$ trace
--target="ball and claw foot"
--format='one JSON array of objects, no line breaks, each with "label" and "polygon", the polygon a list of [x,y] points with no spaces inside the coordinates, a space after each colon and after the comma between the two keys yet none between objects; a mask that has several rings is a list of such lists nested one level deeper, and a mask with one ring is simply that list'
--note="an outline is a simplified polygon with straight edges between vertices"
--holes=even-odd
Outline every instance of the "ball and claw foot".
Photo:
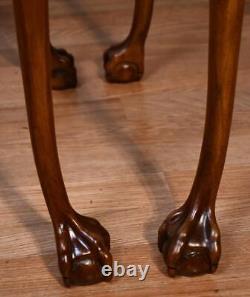
[{"label": "ball and claw foot", "polygon": [[221,252],[220,237],[220,233],[214,213],[208,208],[207,210],[193,215],[192,211],[185,209],[185,207],[181,207],[170,214],[160,227],[158,235],[158,246],[161,253],[162,253],[167,266],[169,276],[173,277],[177,275],[192,276],[200,275],[208,273],[213,273],[216,271],[220,257]]},{"label": "ball and claw foot", "polygon": [[108,49],[104,54],[104,67],[107,81],[114,83],[127,83],[131,82],[138,81],[142,78],[144,70],[144,53],[143,49],[137,48],[128,47],[124,44],[119,44],[121,45],[114,46]]},{"label": "ball and claw foot", "polygon": [[51,47],[51,58],[52,60],[51,65],[52,63],[51,78],[52,88],[55,90],[62,90],[74,88],[77,86],[77,74],[76,69],[74,65],[74,60],[73,56],[63,49],[57,49],[53,47]]},{"label": "ball and claw foot", "polygon": [[113,275],[107,277],[102,275],[102,267],[109,264],[112,268],[112,256],[110,252],[110,238],[109,234],[106,230],[97,220],[74,213],[74,215],[69,217],[65,217],[61,222],[55,225],[55,230],[59,267],[63,277],[64,285],[69,288],[72,285],[88,285],[111,280]]}]

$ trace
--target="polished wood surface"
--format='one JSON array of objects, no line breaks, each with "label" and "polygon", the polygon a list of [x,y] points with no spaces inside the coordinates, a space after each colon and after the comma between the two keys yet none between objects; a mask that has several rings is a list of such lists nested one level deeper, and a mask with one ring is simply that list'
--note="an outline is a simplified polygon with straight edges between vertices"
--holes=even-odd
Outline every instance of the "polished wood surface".
[{"label": "polished wood surface", "polygon": [[34,156],[41,185],[46,202],[54,228],[58,257],[58,263],[65,285],[69,286],[73,284],[91,284],[103,281],[107,281],[111,279],[103,276],[101,272],[102,266],[107,265],[112,266],[112,257],[110,253],[110,238],[109,234],[96,219],[80,215],[73,208],[70,203],[65,187],[59,161],[57,150],[51,90],[51,64],[50,56],[51,50],[49,42],[49,33],[48,0],[13,0],[14,7],[19,48],[29,126]]},{"label": "polished wood surface", "polygon": [[148,34],[150,27],[152,16],[153,10],[154,0],[135,0],[135,5],[133,21],[131,29],[129,34],[126,39],[122,42],[112,46],[104,52],[104,66],[106,75],[106,79],[110,82],[121,83],[126,83],[136,81],[141,79],[143,75],[144,71],[144,60],[145,44]]},{"label": "polished wood surface", "polygon": [[[95,38],[76,44],[68,37],[68,50],[75,53],[80,62],[80,86],[78,90],[55,95],[58,137],[66,183],[74,206],[81,212],[101,219],[112,235],[114,257],[133,264],[135,258],[140,262],[151,264],[152,268],[148,279],[143,284],[126,278],[114,280],[115,289],[108,284],[85,288],[76,288],[71,293],[62,291],[51,276],[50,271],[59,278],[56,267],[52,233],[48,234],[49,226],[30,156],[29,142],[26,129],[16,129],[25,121],[21,99],[22,90],[18,86],[15,93],[10,89],[1,104],[3,111],[1,134],[3,146],[7,153],[3,153],[2,204],[6,212],[2,232],[4,248],[2,254],[5,274],[2,280],[3,293],[11,292],[15,295],[29,295],[32,289],[41,295],[105,295],[125,296],[128,292],[128,286],[138,295],[151,294],[177,296],[193,292],[195,286],[200,288],[197,296],[231,295],[248,296],[247,270],[248,222],[247,208],[249,199],[247,150],[239,155],[243,143],[247,145],[248,120],[247,95],[248,90],[247,75],[247,54],[243,55],[244,62],[240,75],[242,82],[239,86],[242,101],[236,108],[236,123],[233,129],[231,152],[219,196],[217,216],[224,235],[224,258],[216,275],[189,280],[181,278],[173,281],[165,276],[161,257],[156,250],[156,231],[159,224],[173,207],[182,203],[189,190],[197,162],[204,118],[206,74],[206,15],[208,8],[202,1],[193,1],[192,11],[181,1],[168,3],[159,1],[156,10],[162,18],[152,27],[152,40],[159,38],[158,31],[171,11],[170,24],[176,23],[174,36],[172,25],[165,32],[166,44],[161,47],[149,44],[148,71],[144,82],[122,87],[106,85],[99,74],[100,64],[91,62],[91,58],[96,59],[96,54],[110,43],[96,38],[96,45],[92,44]],[[9,80],[13,83],[18,80],[13,74],[17,69],[5,57],[11,57],[11,52],[2,48],[1,66],[10,72]],[[94,5],[88,2],[81,8],[96,16],[101,26],[101,19],[97,10],[103,6],[101,2]],[[177,16],[184,18],[185,33],[180,33],[180,40],[176,38],[178,26]],[[69,7],[59,1],[54,12],[59,20],[63,10],[68,11]],[[176,50],[169,56],[175,60],[162,67],[160,62],[172,48]],[[128,24],[132,6],[127,6],[120,11],[118,5],[116,13],[123,15],[126,10]],[[189,27],[190,13],[197,9],[196,16],[199,27],[192,16],[193,26]],[[192,43],[182,44],[188,34],[196,37]],[[126,28],[122,26],[114,36],[118,40]],[[83,52],[83,44],[93,49],[86,60],[87,50]],[[17,167],[13,167],[17,147],[19,147]],[[188,65],[192,66],[193,75],[186,76]],[[79,34],[82,23],[72,29]],[[64,33],[61,37],[61,44],[65,48]],[[39,246],[44,257],[37,257]],[[8,229],[7,220],[16,226]],[[145,211],[138,216],[138,211],[143,206]],[[8,126],[18,130],[14,135]],[[235,249],[241,247],[241,252],[235,255]],[[16,246],[20,239],[22,243],[17,251]],[[5,271],[10,272],[15,281],[7,275]],[[175,58],[177,46],[181,50]],[[45,265],[41,259],[49,260]],[[60,33],[56,27],[55,36]],[[9,81],[5,75],[3,82]],[[79,13],[79,6],[74,12]],[[193,47],[197,50],[194,56]],[[105,208],[108,202],[110,209]]]},{"label": "polished wood surface", "polygon": [[74,58],[74,57],[65,50],[63,49],[57,49],[52,46],[50,47],[51,55],[51,74],[50,72],[51,80],[51,85],[52,89],[57,90],[64,90],[74,88],[77,86],[77,72],[75,67]]},{"label": "polished wood surface", "polygon": [[231,126],[234,102],[239,53],[241,38],[241,33],[244,10],[245,0],[225,0],[221,1],[215,0],[210,0],[210,18],[208,84],[207,107],[205,129],[198,168],[192,188],[189,196],[185,203],[178,209],[170,214],[161,226],[159,230],[159,237],[158,242],[159,248],[163,255],[168,268],[168,272],[171,277],[177,274],[186,275],[196,275],[216,272],[221,254],[221,246],[220,231],[216,220],[215,211],[215,204],[224,166]]}]

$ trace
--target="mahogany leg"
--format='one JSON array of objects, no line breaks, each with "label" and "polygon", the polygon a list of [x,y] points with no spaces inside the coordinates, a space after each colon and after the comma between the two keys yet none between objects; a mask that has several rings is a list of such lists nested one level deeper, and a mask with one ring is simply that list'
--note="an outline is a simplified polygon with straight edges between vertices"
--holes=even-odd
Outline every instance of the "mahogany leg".
[{"label": "mahogany leg", "polygon": [[52,88],[55,90],[63,90],[67,89],[74,88],[77,86],[77,74],[76,69],[74,65],[74,60],[73,56],[63,49],[57,49],[52,46],[51,47],[51,69],[52,67],[51,74],[51,80]]},{"label": "mahogany leg", "polygon": [[127,38],[122,42],[117,45],[113,46],[107,50],[104,54],[104,66],[106,73],[106,78],[109,82],[113,82],[124,83],[140,80],[143,74],[144,70],[144,47],[150,26],[152,16],[154,0],[135,0],[135,7],[133,23],[131,30]]},{"label": "mahogany leg", "polygon": [[190,195],[184,205],[170,214],[159,229],[158,244],[168,268],[169,276],[175,276],[176,274],[187,275],[195,275],[214,272],[217,267],[221,253],[220,232],[216,221],[215,212],[215,202],[223,170],[229,138],[235,92],[239,50],[244,6],[244,0],[210,0],[210,42],[209,65],[208,95],[206,121],[203,143],[197,172]]},{"label": "mahogany leg", "polygon": [[46,203],[53,223],[57,249],[60,270],[64,279],[65,285],[76,284],[89,284],[111,279],[102,277],[101,270],[102,266],[106,264],[111,265],[112,259],[110,252],[110,238],[108,233],[100,224],[97,220],[88,217],[82,216],[75,211],[70,204],[64,184],[59,161],[56,143],[52,102],[50,80],[50,67],[49,62],[50,56],[49,39],[48,16],[48,0],[13,0],[15,10],[16,24],[23,78],[29,124],[32,144],[37,169]]}]

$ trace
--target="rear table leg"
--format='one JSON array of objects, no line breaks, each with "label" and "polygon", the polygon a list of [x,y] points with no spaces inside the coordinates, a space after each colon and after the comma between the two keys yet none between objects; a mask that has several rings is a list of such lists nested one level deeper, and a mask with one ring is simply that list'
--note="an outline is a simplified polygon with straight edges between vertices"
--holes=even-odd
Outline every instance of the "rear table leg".
[{"label": "rear table leg", "polygon": [[67,89],[74,88],[77,86],[77,76],[76,69],[74,65],[74,60],[73,56],[63,49],[57,49],[51,46],[51,76],[52,82],[51,80],[52,88],[55,90],[63,90]]},{"label": "rear table leg", "polygon": [[121,43],[117,45],[113,46],[104,53],[104,66],[106,73],[106,77],[109,82],[117,82],[124,83],[136,81],[140,80],[143,74],[144,70],[144,49],[145,43],[148,33],[150,26],[152,16],[154,0],[135,0],[135,8],[133,24],[130,33],[126,39]]}]

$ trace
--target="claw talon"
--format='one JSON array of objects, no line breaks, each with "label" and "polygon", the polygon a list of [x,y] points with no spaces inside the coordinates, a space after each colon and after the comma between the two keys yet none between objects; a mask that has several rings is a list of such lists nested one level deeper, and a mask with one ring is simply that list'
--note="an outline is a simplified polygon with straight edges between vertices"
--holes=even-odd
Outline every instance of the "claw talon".
[{"label": "claw talon", "polygon": [[63,277],[63,281],[66,287],[70,287],[72,285],[85,285],[97,283],[103,281],[107,281],[111,280],[112,276],[108,278],[104,277],[101,272],[102,266],[108,264],[109,266],[112,262],[112,256],[109,251],[110,249],[109,235],[107,243],[107,236],[108,232],[98,223],[92,219],[75,213],[73,216],[59,223],[57,228],[55,228],[57,245],[59,266]]},{"label": "claw talon", "polygon": [[168,274],[170,277],[175,277],[176,275],[176,269],[169,267],[167,268]]},{"label": "claw talon", "polygon": [[65,286],[65,287],[70,288],[71,287],[71,283],[69,278],[67,277],[63,277],[63,282]]},{"label": "claw talon", "polygon": [[172,212],[159,229],[158,242],[160,252],[163,253],[164,259],[167,265],[168,272],[169,276],[173,277],[177,274],[180,275],[193,276],[208,273],[212,273],[216,271],[220,256],[220,235],[218,226],[214,215],[211,216],[211,210],[206,210],[194,219],[191,218],[188,214],[188,210],[183,207],[173,212]]}]

